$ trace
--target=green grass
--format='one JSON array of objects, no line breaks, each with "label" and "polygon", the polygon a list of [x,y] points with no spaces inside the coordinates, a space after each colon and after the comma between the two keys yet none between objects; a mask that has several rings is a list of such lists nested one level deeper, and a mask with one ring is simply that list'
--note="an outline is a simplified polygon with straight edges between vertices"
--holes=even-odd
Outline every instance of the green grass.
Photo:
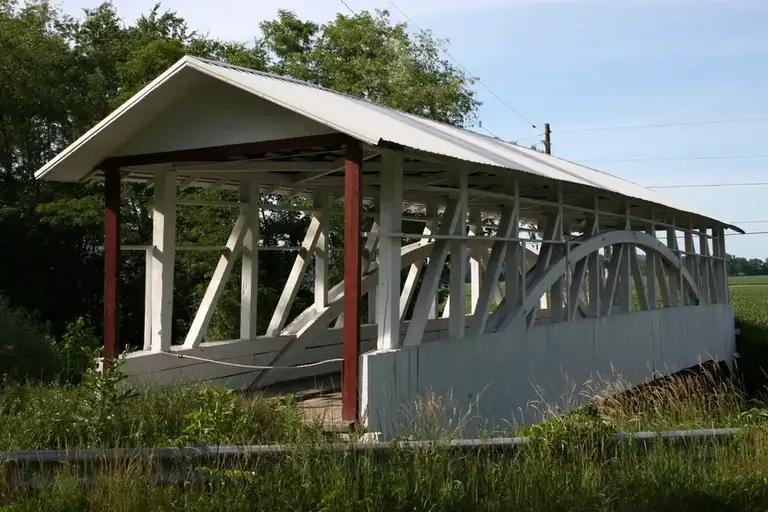
[{"label": "green grass", "polygon": [[[145,477],[152,468],[137,461],[99,473],[93,486],[78,486],[70,469],[61,468],[56,485],[15,491],[0,484],[0,511],[118,510],[123,511],[171,510],[309,510],[326,511],[433,510],[632,511],[663,510],[765,510],[768,492],[768,409],[761,400],[760,364],[768,362],[768,286],[732,286],[730,291],[742,332],[741,359],[753,362],[749,388],[712,370],[673,378],[635,391],[620,382],[596,383],[588,405],[564,417],[553,417],[541,424],[509,432],[531,436],[534,443],[518,454],[487,452],[457,455],[434,448],[411,451],[397,449],[386,455],[321,453],[312,449],[327,442],[317,426],[304,424],[294,403],[258,397],[247,397],[214,388],[121,391],[114,377],[89,374],[81,386],[6,386],[0,393],[0,449],[151,446],[197,446],[207,444],[249,444],[278,442],[303,447],[284,460],[246,460],[238,470],[207,467],[212,479],[206,483],[188,483],[182,486],[150,484]],[[736,426],[744,430],[728,443],[699,442],[682,447],[659,443],[648,449],[632,443],[611,449],[606,442],[611,432]],[[429,427],[430,419],[451,406],[425,396],[419,423],[427,426],[416,437],[461,436],[460,432],[445,433]]]},{"label": "green grass", "polygon": [[[286,442],[304,447],[283,460],[249,460],[228,469],[212,464],[204,470],[212,479],[206,483],[190,482],[182,486],[150,484],[145,478],[155,468],[138,460],[98,473],[94,486],[78,486],[71,469],[60,468],[56,485],[23,490],[0,488],[0,510],[26,511],[109,510],[132,511],[163,510],[249,510],[386,511],[415,510],[497,511],[514,510],[548,511],[585,510],[763,510],[768,496],[768,417],[762,409],[749,409],[747,399],[732,382],[704,372],[670,381],[640,393],[627,392],[595,399],[589,406],[567,417],[555,418],[524,431],[534,442],[516,454],[487,451],[461,455],[430,448],[415,450],[394,449],[388,454],[321,453],[312,449],[326,442],[311,429],[297,426],[292,405],[278,406],[263,398],[239,399],[219,392],[145,390],[126,401],[126,410],[116,415],[125,428],[115,430],[115,421],[100,413],[87,420],[74,416],[69,419],[87,423],[76,431],[115,432],[111,435],[95,436],[87,443],[114,445],[175,440],[176,444],[253,440]],[[614,429],[740,425],[746,430],[727,444],[701,442],[681,448],[659,443],[649,450],[635,443],[611,447],[605,441]],[[52,403],[26,400],[13,412],[3,403],[2,414],[16,422],[16,445],[37,437],[31,430],[44,429],[42,407]],[[82,434],[73,433],[61,423],[50,426],[61,437],[35,441],[37,445],[85,444]],[[63,401],[83,399],[71,389],[49,388],[46,393]],[[155,425],[156,433],[148,437],[145,425]],[[134,411],[130,420],[123,414]],[[1,426],[5,433],[10,421]]]}]

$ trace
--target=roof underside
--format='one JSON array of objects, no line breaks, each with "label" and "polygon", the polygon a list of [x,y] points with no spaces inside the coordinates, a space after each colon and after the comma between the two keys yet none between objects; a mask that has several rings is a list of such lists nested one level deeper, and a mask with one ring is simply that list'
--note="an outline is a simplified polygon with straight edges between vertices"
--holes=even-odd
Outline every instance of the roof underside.
[{"label": "roof underside", "polygon": [[[650,218],[651,208],[654,215],[679,220],[685,218],[701,227],[719,225],[739,229],[688,207],[657,192],[608,174],[533,150],[402,112],[298,81],[193,57],[185,57],[39,170],[35,177],[57,181],[77,181],[101,177],[99,167],[105,160],[118,154],[122,145],[155,118],[158,112],[167,111],[183,103],[187,94],[203,81],[219,81],[292,112],[313,123],[314,131],[345,134],[365,143],[364,185],[375,187],[381,177],[379,164],[381,147],[396,147],[404,149],[406,181],[424,183],[425,187],[405,193],[407,200],[424,202],[440,190],[429,190],[446,183],[446,169],[458,161],[471,163],[470,187],[493,194],[509,186],[508,174],[519,178],[521,196],[546,200],[556,199],[556,184],[560,183],[565,204],[592,209],[596,197],[616,204],[611,208],[620,213],[627,200],[635,215]],[[239,156],[228,155],[220,159],[188,157],[174,162],[182,186],[208,186],[237,189],[243,170],[264,170],[264,184],[276,192],[299,194],[323,188],[342,189],[343,148],[321,133],[316,144],[301,149],[246,151],[247,143]],[[150,182],[157,171],[170,169],[167,164],[138,158],[133,162],[123,154],[121,166],[126,181]],[[480,208],[483,202],[494,203],[492,198],[474,198]],[[151,153],[138,147],[134,154]]]}]

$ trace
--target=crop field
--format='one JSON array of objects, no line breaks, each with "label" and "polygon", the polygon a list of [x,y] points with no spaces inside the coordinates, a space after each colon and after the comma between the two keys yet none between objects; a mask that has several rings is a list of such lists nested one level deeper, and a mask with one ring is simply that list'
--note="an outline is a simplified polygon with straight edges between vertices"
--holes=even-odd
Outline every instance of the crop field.
[{"label": "crop field", "polygon": [[729,286],[729,293],[731,301],[734,305],[736,316],[740,320],[768,327],[768,282],[765,284],[738,284]]},{"label": "crop field", "polygon": [[729,276],[729,285],[733,287],[738,286],[768,286],[768,275],[752,275],[748,276]]}]

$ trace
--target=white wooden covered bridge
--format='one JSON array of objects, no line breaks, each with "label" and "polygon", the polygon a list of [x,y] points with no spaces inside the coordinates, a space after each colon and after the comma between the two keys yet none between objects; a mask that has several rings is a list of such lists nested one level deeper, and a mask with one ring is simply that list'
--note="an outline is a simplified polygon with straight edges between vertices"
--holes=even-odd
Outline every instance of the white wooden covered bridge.
[{"label": "white wooden covered bridge", "polygon": [[[69,182],[101,179],[106,184],[104,354],[114,356],[119,322],[120,182],[146,183],[154,188],[152,241],[147,241],[146,339],[122,341],[143,348],[128,355],[125,366],[134,381],[153,381],[163,385],[208,381],[239,389],[342,371],[343,419],[391,432],[414,399],[428,392],[452,396],[455,408],[471,409],[497,426],[505,420],[535,421],[530,401],[556,399],[596,376],[617,373],[634,384],[708,360],[727,361],[734,350],[733,312],[728,300],[724,236],[733,227],[631,182],[545,154],[293,80],[186,56],[38,171],[39,179]],[[188,333],[177,345],[171,339],[177,191],[190,187],[213,187],[240,191],[241,202],[206,204],[241,210]],[[273,249],[261,246],[260,217],[265,210],[291,207],[262,201],[269,194],[312,199],[311,221],[268,327],[257,329],[259,252]],[[209,340],[207,327],[227,279],[241,279],[240,340]],[[293,319],[288,313],[306,274],[314,280],[314,304]],[[329,250],[343,248],[344,282],[328,283]],[[329,248],[329,215],[344,214],[344,247]],[[436,301],[440,279],[449,260],[450,294],[444,305]],[[404,234],[402,219],[418,219],[424,229]],[[361,312],[361,296],[374,296],[372,312]],[[242,276],[230,276],[236,258],[242,258]],[[467,273],[470,277],[470,307],[464,291]]]}]

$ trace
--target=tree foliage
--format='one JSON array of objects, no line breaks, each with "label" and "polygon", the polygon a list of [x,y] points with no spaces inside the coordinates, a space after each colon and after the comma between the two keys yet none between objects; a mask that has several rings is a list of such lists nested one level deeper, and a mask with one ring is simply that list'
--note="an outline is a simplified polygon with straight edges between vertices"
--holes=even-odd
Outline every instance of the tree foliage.
[{"label": "tree foliage", "polygon": [[[393,23],[386,11],[337,17],[324,24],[303,20],[293,13],[281,10],[274,19],[260,24],[251,43],[218,40],[190,28],[180,14],[164,10],[159,5],[127,26],[111,3],[85,10],[81,19],[70,18],[46,1],[0,0],[0,137],[0,239],[6,243],[0,254],[0,292],[16,307],[37,312],[42,321],[49,323],[54,337],[65,337],[66,329],[81,317],[100,318],[102,307],[102,192],[100,184],[61,184],[36,182],[33,172],[186,53],[295,77],[420,115],[458,125],[472,125],[478,102],[472,88],[473,79],[440,58],[442,42],[425,33],[413,35],[404,24]],[[175,336],[183,335],[202,296],[216,260],[214,253],[184,253],[177,256],[175,284]],[[138,344],[143,328],[143,253],[123,253],[121,269],[121,339],[130,344]],[[233,221],[231,212],[203,208],[179,207],[179,244],[223,244]],[[127,185],[123,186],[122,243],[145,244],[151,239],[149,212],[151,193],[142,188]],[[260,268],[262,326],[276,301],[292,262],[282,253],[263,253]],[[265,217],[261,228],[264,243],[282,241],[297,246],[307,221],[294,213],[286,212]],[[234,336],[237,323],[237,280],[233,278],[212,323],[213,336]],[[208,199],[228,196],[220,191],[200,190],[183,193]],[[333,232],[330,240],[339,242],[340,234]],[[307,292],[298,298],[306,303]]]}]

